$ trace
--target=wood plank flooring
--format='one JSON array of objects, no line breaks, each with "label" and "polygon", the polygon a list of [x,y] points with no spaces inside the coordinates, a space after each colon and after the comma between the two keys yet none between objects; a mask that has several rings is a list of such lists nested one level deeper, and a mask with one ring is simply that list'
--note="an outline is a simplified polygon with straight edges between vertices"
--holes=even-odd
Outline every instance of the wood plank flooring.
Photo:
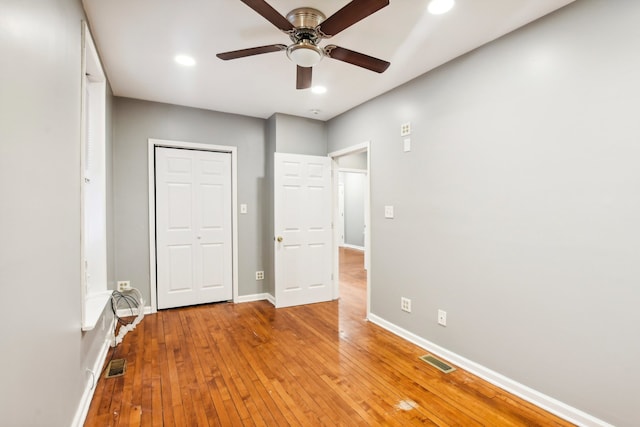
[{"label": "wood plank flooring", "polygon": [[137,329],[129,333],[115,350],[114,358],[127,358],[127,370],[125,376],[99,380],[85,426],[343,426],[376,425],[395,426],[418,425],[456,426],[566,426],[570,424],[459,369],[449,374],[444,374],[418,359],[425,351],[364,320],[366,291],[361,251],[341,250],[341,300],[332,302],[277,310],[265,301],[239,304],[222,303],[169,310],[146,316]]}]

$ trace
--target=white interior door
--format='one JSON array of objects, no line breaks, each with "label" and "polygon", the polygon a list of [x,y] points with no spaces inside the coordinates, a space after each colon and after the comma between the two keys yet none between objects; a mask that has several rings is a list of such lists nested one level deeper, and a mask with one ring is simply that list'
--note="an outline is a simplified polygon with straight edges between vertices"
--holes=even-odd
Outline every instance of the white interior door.
[{"label": "white interior door", "polygon": [[276,307],[284,307],[332,300],[333,292],[332,275],[331,186],[331,158],[280,153],[275,153],[274,178],[275,187],[274,192],[275,268],[275,293]]},{"label": "white interior door", "polygon": [[228,300],[232,299],[232,261],[231,160],[231,154],[216,152],[156,147],[156,243],[157,275],[157,302],[160,309]]}]

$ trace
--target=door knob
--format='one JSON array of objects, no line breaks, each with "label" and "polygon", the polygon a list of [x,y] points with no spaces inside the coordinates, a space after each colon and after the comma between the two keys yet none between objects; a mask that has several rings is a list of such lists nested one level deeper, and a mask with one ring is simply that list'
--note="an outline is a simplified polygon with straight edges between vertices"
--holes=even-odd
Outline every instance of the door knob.
[{"label": "door knob", "polygon": [[276,240],[278,241],[276,242],[281,242],[283,241],[283,237],[282,236],[278,236]]}]

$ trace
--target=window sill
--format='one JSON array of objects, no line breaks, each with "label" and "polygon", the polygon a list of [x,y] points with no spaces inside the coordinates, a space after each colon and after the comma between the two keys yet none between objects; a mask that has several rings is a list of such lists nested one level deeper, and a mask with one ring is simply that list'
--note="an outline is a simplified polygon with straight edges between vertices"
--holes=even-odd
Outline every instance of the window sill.
[{"label": "window sill", "polygon": [[90,294],[85,297],[83,321],[82,326],[82,331],[89,331],[94,329],[104,310],[108,301],[111,299],[112,291],[103,291]]}]

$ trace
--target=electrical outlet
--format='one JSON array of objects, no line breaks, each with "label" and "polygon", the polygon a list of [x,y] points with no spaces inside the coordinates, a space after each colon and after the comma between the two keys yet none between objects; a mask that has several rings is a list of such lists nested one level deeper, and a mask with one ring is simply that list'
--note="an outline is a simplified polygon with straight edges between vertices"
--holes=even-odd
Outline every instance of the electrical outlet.
[{"label": "electrical outlet", "polygon": [[132,289],[131,288],[130,281],[118,281],[117,284],[117,290],[120,292],[124,291]]},{"label": "electrical outlet", "polygon": [[409,122],[401,124],[400,131],[400,136],[407,136],[411,134],[411,124],[412,123]]},{"label": "electrical outlet", "polygon": [[390,205],[386,205],[385,207],[384,205],[384,212],[385,218],[389,219],[393,219],[394,217],[394,206]]},{"label": "electrical outlet", "polygon": [[441,326],[446,326],[447,319],[447,315],[446,311],[438,309],[438,324],[443,325]]},{"label": "electrical outlet", "polygon": [[411,311],[411,299],[403,297],[401,297],[401,310],[410,313]]},{"label": "electrical outlet", "polygon": [[264,271],[256,271],[256,276],[255,274],[256,280],[263,280],[264,278]]}]

